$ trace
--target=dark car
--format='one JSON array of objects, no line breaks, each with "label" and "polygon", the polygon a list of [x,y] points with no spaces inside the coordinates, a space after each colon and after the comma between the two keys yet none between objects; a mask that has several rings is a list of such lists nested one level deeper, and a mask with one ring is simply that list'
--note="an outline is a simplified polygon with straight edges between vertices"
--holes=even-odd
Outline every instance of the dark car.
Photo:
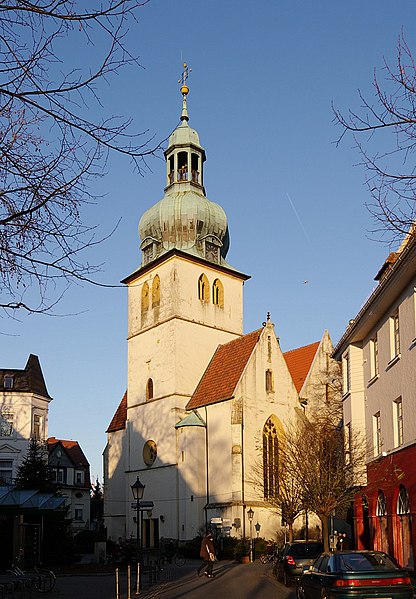
[{"label": "dark car", "polygon": [[303,572],[298,582],[297,591],[298,599],[391,599],[413,599],[413,589],[408,572],[400,567],[385,553],[376,551],[341,551],[333,553],[324,553],[318,557],[309,570]]},{"label": "dark car", "polygon": [[276,566],[276,572],[278,579],[283,580],[285,586],[289,586],[291,582],[299,578],[303,571],[312,564],[315,560],[322,552],[324,548],[322,543],[318,541],[294,541],[285,544],[279,556]]}]

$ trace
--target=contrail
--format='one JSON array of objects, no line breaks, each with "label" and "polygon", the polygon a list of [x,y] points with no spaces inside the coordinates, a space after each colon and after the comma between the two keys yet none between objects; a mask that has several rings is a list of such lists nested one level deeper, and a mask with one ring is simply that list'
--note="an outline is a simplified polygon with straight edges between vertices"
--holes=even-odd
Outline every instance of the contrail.
[{"label": "contrail", "polygon": [[311,248],[313,248],[311,241],[304,226],[296,209],[293,203],[289,194],[290,193],[286,193],[288,199],[295,215],[307,241]]}]

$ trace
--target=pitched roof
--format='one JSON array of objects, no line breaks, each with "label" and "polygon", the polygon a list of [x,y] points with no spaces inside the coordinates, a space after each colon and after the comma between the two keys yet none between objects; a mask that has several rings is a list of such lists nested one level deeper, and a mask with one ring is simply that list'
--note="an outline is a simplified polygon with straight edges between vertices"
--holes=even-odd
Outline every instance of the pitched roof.
[{"label": "pitched roof", "polygon": [[78,442],[77,441],[56,439],[55,437],[49,437],[47,440],[48,448],[48,452],[51,453],[55,449],[57,445],[61,444],[64,448],[75,467],[89,467],[89,463]]},{"label": "pitched roof", "polygon": [[212,358],[196,389],[186,407],[189,410],[222,401],[232,398],[237,385],[263,329],[259,329],[253,332],[231,341],[223,345],[219,345]]},{"label": "pitched roof", "polygon": [[35,393],[44,397],[50,398],[46,386],[38,356],[30,354],[28,360],[24,369],[0,369],[0,389],[4,391],[4,377],[8,375],[13,376],[13,385],[11,389],[7,388],[7,392],[30,392]]},{"label": "pitched roof", "polygon": [[126,391],[114,415],[106,432],[109,433],[125,429],[126,428],[127,412],[127,391]]},{"label": "pitched roof", "polygon": [[297,392],[299,393],[309,372],[312,363],[318,349],[320,341],[286,352],[283,354]]}]

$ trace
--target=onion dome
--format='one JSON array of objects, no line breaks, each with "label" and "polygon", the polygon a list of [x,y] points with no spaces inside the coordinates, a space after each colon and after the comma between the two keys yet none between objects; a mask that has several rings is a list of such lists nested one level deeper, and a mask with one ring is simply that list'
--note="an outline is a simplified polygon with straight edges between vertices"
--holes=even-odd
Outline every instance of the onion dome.
[{"label": "onion dome", "polygon": [[146,265],[172,249],[178,249],[216,264],[227,265],[225,259],[229,246],[229,240],[226,214],[221,206],[211,201],[206,197],[203,182],[203,165],[206,159],[205,151],[201,145],[198,133],[190,127],[186,101],[189,90],[186,81],[190,71],[186,65],[180,81],[183,100],[181,122],[170,136],[168,147],[165,152],[166,164],[166,184],[164,197],[156,204],[144,213],[139,223],[139,232],[142,254],[142,266]]}]

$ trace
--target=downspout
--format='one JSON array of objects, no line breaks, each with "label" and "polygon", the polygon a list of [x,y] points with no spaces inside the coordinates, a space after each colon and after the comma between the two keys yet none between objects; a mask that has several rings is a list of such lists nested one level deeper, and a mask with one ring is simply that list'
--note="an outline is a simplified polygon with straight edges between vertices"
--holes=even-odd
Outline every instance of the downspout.
[{"label": "downspout", "polygon": [[206,464],[206,495],[205,518],[205,531],[208,532],[208,505],[210,501],[209,486],[209,462],[208,439],[208,423],[207,406],[205,406],[205,442]]}]

